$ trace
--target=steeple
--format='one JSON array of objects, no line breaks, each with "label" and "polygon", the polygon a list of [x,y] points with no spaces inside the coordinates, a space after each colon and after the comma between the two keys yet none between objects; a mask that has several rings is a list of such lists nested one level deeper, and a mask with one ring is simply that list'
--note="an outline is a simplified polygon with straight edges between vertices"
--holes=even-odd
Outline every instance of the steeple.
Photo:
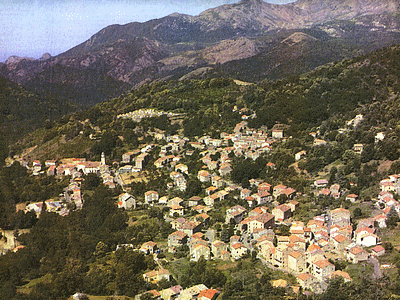
[{"label": "steeple", "polygon": [[105,159],[105,155],[104,152],[102,152],[101,157],[101,165],[105,165],[106,163]]}]

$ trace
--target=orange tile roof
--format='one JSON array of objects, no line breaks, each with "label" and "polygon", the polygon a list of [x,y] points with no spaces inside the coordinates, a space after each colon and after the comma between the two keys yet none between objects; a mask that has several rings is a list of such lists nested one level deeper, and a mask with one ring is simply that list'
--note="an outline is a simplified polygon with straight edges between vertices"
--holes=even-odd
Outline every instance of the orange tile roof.
[{"label": "orange tile roof", "polygon": [[213,299],[215,296],[216,295],[220,293],[217,290],[213,289],[207,289],[202,291],[201,291],[198,297],[199,298],[204,297],[209,299]]},{"label": "orange tile roof", "polygon": [[319,267],[319,268],[323,269],[327,267],[328,266],[333,265],[327,260],[320,260],[313,263]]}]

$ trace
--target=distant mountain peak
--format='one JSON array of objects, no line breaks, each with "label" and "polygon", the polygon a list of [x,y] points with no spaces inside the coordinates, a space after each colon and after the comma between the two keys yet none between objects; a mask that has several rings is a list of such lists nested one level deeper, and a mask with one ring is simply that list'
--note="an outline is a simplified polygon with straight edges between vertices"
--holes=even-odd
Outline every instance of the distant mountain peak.
[{"label": "distant mountain peak", "polygon": [[35,61],[34,60],[36,59],[28,57],[11,56],[5,61],[5,64],[9,65],[10,64],[14,64],[18,63],[23,60]]},{"label": "distant mountain peak", "polygon": [[51,58],[52,57],[51,54],[47,53],[44,53],[39,60],[47,60]]}]

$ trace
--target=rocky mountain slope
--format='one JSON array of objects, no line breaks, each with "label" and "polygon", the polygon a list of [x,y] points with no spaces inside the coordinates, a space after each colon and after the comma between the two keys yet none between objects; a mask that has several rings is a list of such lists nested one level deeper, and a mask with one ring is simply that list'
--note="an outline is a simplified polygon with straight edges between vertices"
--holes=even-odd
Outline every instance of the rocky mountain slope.
[{"label": "rocky mountain slope", "polygon": [[[12,57],[0,66],[0,74],[40,94],[55,95],[80,103],[91,104],[119,94],[126,88],[159,79],[172,78],[179,78],[199,68],[234,74],[239,78],[253,81],[268,78],[282,78],[289,72],[303,73],[324,63],[365,53],[400,41],[399,1],[395,0],[299,0],[293,3],[282,5],[271,4],[260,0],[243,0],[236,4],[225,5],[208,10],[197,16],[174,14],[158,19],[142,23],[135,22],[123,25],[112,25],[105,28],[83,43],[54,58],[47,54],[38,60]],[[258,74],[252,71],[256,67]]]}]

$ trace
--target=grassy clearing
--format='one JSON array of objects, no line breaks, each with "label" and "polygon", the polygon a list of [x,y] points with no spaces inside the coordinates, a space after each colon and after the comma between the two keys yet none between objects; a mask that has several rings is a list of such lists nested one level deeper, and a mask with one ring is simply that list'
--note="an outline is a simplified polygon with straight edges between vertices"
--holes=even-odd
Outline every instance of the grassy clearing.
[{"label": "grassy clearing", "polygon": [[359,283],[361,283],[365,277],[371,277],[373,273],[373,265],[367,262],[360,262],[362,263],[354,264],[350,264],[346,267],[344,271],[348,273],[349,273],[354,282]]},{"label": "grassy clearing", "polygon": [[20,287],[17,288],[18,292],[25,294],[30,294],[30,293],[34,286],[35,286],[40,283],[45,283],[43,284],[50,283],[52,279],[52,275],[51,274],[47,274],[43,276],[42,277],[30,280],[28,283]]}]

